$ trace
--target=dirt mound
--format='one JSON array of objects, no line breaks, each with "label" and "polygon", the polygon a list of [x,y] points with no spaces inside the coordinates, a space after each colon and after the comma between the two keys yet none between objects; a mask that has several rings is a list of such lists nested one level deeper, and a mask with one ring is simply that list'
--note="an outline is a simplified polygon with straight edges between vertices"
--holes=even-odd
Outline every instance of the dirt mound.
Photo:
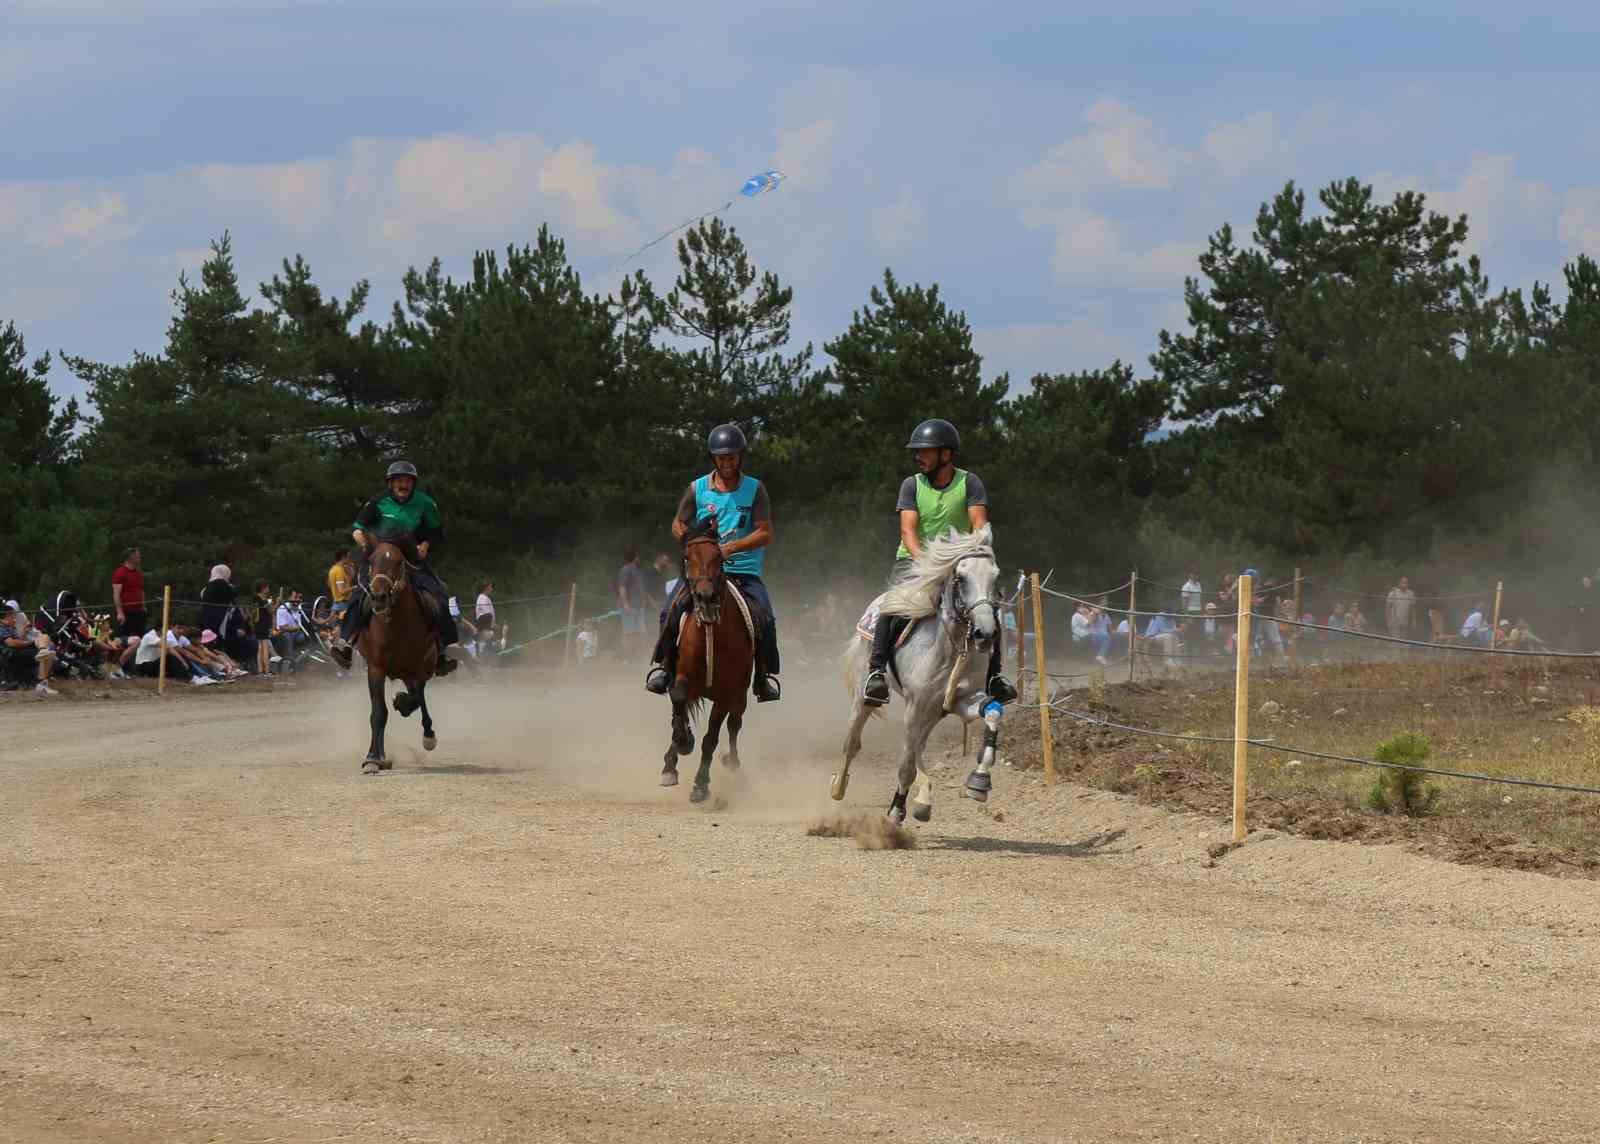
[{"label": "dirt mound", "polygon": [[903,826],[895,823],[882,814],[865,812],[855,815],[834,815],[811,824],[806,830],[807,836],[845,838],[854,838],[861,850],[903,850],[916,849],[918,845],[915,834]]}]

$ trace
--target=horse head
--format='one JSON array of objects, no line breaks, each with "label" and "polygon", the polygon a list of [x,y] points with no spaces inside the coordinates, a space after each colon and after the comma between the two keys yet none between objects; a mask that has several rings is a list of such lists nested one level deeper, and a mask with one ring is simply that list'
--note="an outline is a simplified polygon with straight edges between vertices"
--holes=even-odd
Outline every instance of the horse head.
[{"label": "horse head", "polygon": [[955,564],[948,579],[942,609],[944,621],[947,627],[965,626],[968,640],[980,651],[988,651],[1000,636],[998,583],[999,567],[991,550],[983,548],[960,558]]},{"label": "horse head", "polygon": [[689,528],[682,538],[684,581],[691,594],[696,619],[703,624],[716,624],[719,620],[725,580],[719,528],[715,516],[710,516]]},{"label": "horse head", "polygon": [[382,541],[375,546],[369,559],[369,575],[367,590],[372,606],[373,615],[381,619],[387,618],[395,596],[405,587],[407,580],[407,557],[404,545],[393,541]]}]

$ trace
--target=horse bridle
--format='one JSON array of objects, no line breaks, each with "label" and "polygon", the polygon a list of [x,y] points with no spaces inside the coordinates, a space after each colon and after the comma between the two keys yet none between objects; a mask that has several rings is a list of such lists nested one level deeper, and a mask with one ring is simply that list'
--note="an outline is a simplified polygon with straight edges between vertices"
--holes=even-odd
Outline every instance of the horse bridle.
[{"label": "horse bridle", "polygon": [[[386,623],[396,595],[408,582],[408,571],[411,565],[402,552],[401,561],[401,569],[398,578],[374,571],[370,571],[366,588],[368,597],[372,602],[373,617]],[[384,605],[380,608],[377,603],[377,598],[374,589],[380,580],[387,585],[387,590],[384,594]]]},{"label": "horse bridle", "polygon": [[970,646],[972,624],[971,617],[972,611],[978,606],[988,603],[998,611],[1001,601],[994,597],[967,602],[961,588],[960,565],[967,560],[982,557],[994,560],[992,551],[982,550],[977,552],[970,553],[957,559],[950,569],[949,590],[951,609],[961,630],[960,646]]}]

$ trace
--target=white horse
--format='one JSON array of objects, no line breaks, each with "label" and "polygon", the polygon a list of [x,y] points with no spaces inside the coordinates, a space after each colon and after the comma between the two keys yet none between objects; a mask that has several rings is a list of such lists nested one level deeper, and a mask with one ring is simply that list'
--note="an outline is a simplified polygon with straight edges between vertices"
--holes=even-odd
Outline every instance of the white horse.
[{"label": "white horse", "polygon": [[[897,789],[887,813],[896,823],[904,820],[912,784],[917,784],[909,806],[912,817],[925,823],[932,817],[932,780],[921,764],[929,733],[949,713],[968,723],[982,718],[986,728],[975,768],[966,780],[965,795],[985,802],[992,787],[990,775],[996,752],[1002,706],[988,697],[986,689],[990,649],[1000,635],[998,585],[999,570],[992,547],[992,527],[986,525],[969,534],[950,533],[925,544],[922,556],[880,597],[882,613],[907,617],[913,626],[893,653],[888,674],[892,689],[907,701]],[[870,653],[870,645],[858,637],[845,652],[845,680],[854,701],[844,747],[844,767],[834,776],[830,793],[835,800],[844,798],[850,764],[862,748],[861,732],[867,720],[882,709],[865,705],[860,692]]]}]

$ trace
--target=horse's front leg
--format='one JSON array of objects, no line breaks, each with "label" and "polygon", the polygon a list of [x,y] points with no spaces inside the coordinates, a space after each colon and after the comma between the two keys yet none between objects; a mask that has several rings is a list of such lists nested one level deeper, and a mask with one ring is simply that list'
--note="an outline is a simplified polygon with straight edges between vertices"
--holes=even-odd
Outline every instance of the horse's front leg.
[{"label": "horse's front leg", "polygon": [[982,707],[983,738],[978,751],[975,768],[966,779],[963,794],[979,802],[986,802],[992,789],[991,770],[997,757],[998,743],[998,729],[1003,713],[1003,706],[995,700],[986,700]]},{"label": "horse's front leg", "polygon": [[369,697],[371,709],[370,721],[371,737],[368,753],[362,767],[363,774],[375,774],[388,767],[384,758],[384,735],[388,714],[385,698],[385,679],[382,671],[369,666],[368,673]]},{"label": "horse's front leg", "polygon": [[677,761],[680,755],[686,755],[693,749],[694,737],[688,723],[686,703],[680,698],[681,692],[676,686],[670,694],[672,703],[671,722],[671,739],[663,757],[663,767],[659,785],[667,788],[678,784]]},{"label": "horse's front leg", "polygon": [[437,745],[437,739],[434,733],[432,719],[425,699],[426,679],[422,679],[415,686],[415,694],[422,721],[423,739],[423,746],[426,751],[433,751]]},{"label": "horse's front leg", "polygon": [[936,702],[931,704],[908,705],[901,756],[897,777],[897,792],[890,808],[889,816],[903,822],[907,807],[908,794],[911,816],[919,822],[930,821],[933,810],[933,786],[931,777],[923,767],[923,757],[928,736],[943,716],[941,705]]},{"label": "horse's front leg", "polygon": [[695,776],[694,783],[689,801],[698,803],[706,800],[709,796],[710,771],[711,765],[719,739],[721,728],[728,714],[727,710],[719,704],[714,705],[701,740],[701,761]]},{"label": "horse's front leg", "polygon": [[729,734],[728,749],[723,759],[723,764],[726,769],[733,770],[738,770],[742,764],[738,754],[738,738],[742,726],[743,710],[734,710],[730,712],[727,725]]}]

